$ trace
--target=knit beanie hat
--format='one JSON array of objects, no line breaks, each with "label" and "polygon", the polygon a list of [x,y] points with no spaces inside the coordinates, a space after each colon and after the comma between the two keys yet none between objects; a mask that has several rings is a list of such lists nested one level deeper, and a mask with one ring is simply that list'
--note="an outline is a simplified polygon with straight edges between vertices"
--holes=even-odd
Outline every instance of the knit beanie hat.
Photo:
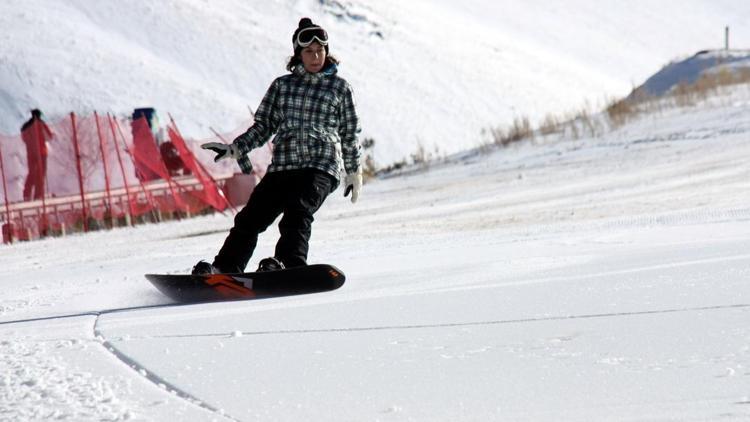
[{"label": "knit beanie hat", "polygon": [[327,31],[318,25],[314,24],[310,18],[304,17],[299,22],[298,27],[294,32],[292,39],[295,56],[298,56],[302,49],[308,46],[311,42],[316,41],[320,43],[325,49],[327,55],[329,51]]}]

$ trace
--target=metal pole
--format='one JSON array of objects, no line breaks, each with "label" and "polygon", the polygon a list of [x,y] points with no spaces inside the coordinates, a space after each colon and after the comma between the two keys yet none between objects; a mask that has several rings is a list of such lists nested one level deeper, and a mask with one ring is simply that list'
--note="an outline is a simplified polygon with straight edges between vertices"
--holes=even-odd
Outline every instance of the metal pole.
[{"label": "metal pole", "polygon": [[130,218],[128,218],[130,225],[134,226],[133,218],[135,218],[135,212],[134,207],[131,201],[131,195],[129,186],[125,170],[124,171],[123,161],[121,157],[119,146],[113,122],[111,121],[115,118],[108,113],[108,122],[110,127],[114,142],[115,150],[118,160],[121,171],[129,208],[130,212]]},{"label": "metal pole", "polygon": [[106,209],[109,215],[111,225],[114,226],[112,223],[112,206],[111,189],[109,177],[109,172],[106,155],[105,141],[100,126],[98,113],[95,110],[94,114],[101,153],[104,172],[105,182],[106,197],[107,199],[106,204]]},{"label": "metal pole", "polygon": [[725,29],[725,50],[729,50],[729,26],[726,26]]},{"label": "metal pole", "polygon": [[9,203],[6,180],[4,169],[2,153],[2,148],[0,148],[0,173],[2,177],[4,198],[5,206],[6,218],[6,222],[8,233],[8,243],[13,243],[13,235],[10,212]]},{"label": "metal pole", "polygon": [[34,122],[33,127],[35,131],[37,142],[37,155],[39,165],[37,174],[38,182],[35,188],[34,193],[35,198],[39,193],[35,191],[41,184],[42,217],[40,237],[45,236],[48,234],[49,225],[46,207],[46,192],[48,188],[47,167],[47,156],[43,155],[42,152],[46,147],[46,134],[43,130],[44,122],[40,119]]},{"label": "metal pole", "polygon": [[74,146],[76,157],[76,164],[78,176],[80,194],[81,198],[82,211],[83,223],[83,228],[84,232],[88,232],[88,214],[86,209],[85,194],[81,164],[81,160],[79,147],[77,135],[77,131],[75,117],[75,113],[71,112],[71,118],[72,130]]}]

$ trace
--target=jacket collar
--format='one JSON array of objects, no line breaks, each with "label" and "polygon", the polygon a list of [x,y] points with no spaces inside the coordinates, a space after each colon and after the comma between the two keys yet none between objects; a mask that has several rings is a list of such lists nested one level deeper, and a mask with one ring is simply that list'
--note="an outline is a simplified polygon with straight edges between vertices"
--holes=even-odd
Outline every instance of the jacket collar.
[{"label": "jacket collar", "polygon": [[337,72],[337,65],[332,63],[323,68],[320,72],[315,73],[311,73],[305,70],[304,66],[301,64],[296,65],[292,71],[292,73],[302,78],[305,82],[316,83],[320,81],[324,78],[328,76],[335,75]]}]

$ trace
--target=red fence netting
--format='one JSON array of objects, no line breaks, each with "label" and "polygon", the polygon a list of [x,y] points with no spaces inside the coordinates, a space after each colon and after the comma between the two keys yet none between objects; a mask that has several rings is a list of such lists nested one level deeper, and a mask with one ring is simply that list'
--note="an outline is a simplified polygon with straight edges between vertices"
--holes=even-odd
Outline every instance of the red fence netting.
[{"label": "red fence netting", "polygon": [[[48,123],[31,119],[17,135],[0,135],[0,177],[2,181],[0,212],[4,241],[31,239],[47,235],[134,223],[145,216],[188,215],[211,209],[221,211],[233,206],[223,192],[224,184],[237,173],[237,166],[228,160],[214,164],[211,153],[200,149],[199,145],[204,142],[232,139],[247,127],[239,128],[231,133],[197,141],[184,139],[172,118],[167,128],[156,128],[144,117],[129,119],[95,113],[81,117],[72,113],[59,121]],[[262,177],[271,157],[270,145],[252,152],[251,157],[257,178]]]}]

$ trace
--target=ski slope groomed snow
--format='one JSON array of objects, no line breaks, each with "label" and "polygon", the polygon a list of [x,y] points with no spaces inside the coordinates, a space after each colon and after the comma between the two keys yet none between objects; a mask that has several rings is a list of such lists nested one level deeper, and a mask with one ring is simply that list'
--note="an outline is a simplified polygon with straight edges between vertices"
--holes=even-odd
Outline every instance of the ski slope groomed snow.
[{"label": "ski slope groomed snow", "polygon": [[[352,205],[337,190],[316,217],[309,261],[333,263],[347,273],[348,283],[337,292],[243,302],[173,305],[142,277],[147,272],[187,272],[198,259],[213,257],[232,223],[231,215],[213,215],[183,221],[2,246],[0,252],[0,419],[4,421],[54,420],[335,421],[750,421],[750,100],[746,92],[690,109],[672,109],[644,118],[599,138],[563,141],[539,140],[487,152],[469,153],[401,175],[381,178],[366,185],[359,203]],[[250,265],[271,254],[278,234],[269,229]]]}]

